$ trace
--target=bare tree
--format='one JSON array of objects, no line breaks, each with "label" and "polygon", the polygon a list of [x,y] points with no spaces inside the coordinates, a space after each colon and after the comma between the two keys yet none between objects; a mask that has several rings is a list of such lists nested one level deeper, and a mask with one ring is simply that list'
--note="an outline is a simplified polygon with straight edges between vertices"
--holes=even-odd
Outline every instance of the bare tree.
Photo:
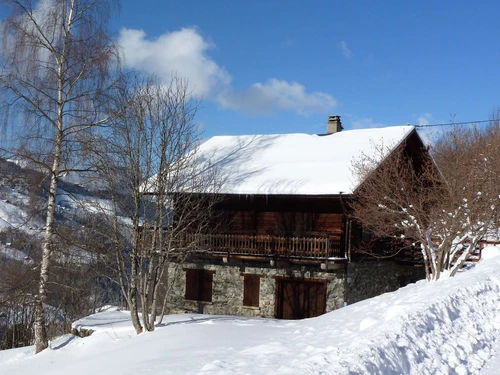
[{"label": "bare tree", "polygon": [[22,231],[12,228],[0,232],[0,246],[5,249],[11,250],[0,254],[0,350],[33,344],[34,302],[33,297],[36,293],[37,281],[37,273],[33,266],[33,260],[37,258],[40,253],[40,246],[38,241]]},{"label": "bare tree", "polygon": [[199,104],[190,98],[187,83],[175,77],[167,84],[160,83],[156,78],[132,76],[115,102],[116,108],[115,124],[103,143],[104,150],[96,155],[97,164],[109,186],[113,202],[112,215],[107,215],[114,220],[109,226],[113,228],[115,253],[119,282],[131,313],[132,321],[137,333],[154,330],[157,315],[165,312],[168,285],[166,285],[168,266],[172,261],[179,262],[189,254],[189,250],[195,247],[198,232],[208,223],[210,209],[215,199],[216,187],[215,173],[208,168],[202,171],[200,162],[194,150],[199,143],[200,130],[194,119]]},{"label": "bare tree", "polygon": [[55,233],[55,209],[57,189],[60,177],[69,171],[81,168],[81,162],[85,152],[84,139],[88,139],[90,133],[107,122],[103,105],[107,90],[109,67],[116,59],[116,50],[107,33],[107,25],[111,8],[109,0],[51,0],[36,2],[32,0],[3,0],[4,5],[11,11],[10,16],[2,21],[3,37],[0,83],[11,125],[9,134],[15,135],[17,147],[16,155],[31,160],[50,180],[46,210],[46,227],[43,242],[43,255],[41,259],[39,285],[36,303],[35,341],[37,353],[48,347],[44,306],[47,297],[47,286]]},{"label": "bare tree", "polygon": [[500,142],[500,133],[498,123],[493,123],[485,129],[455,127],[443,133],[433,150],[433,157],[425,153],[411,154],[403,144],[384,161],[383,157],[387,152],[382,147],[373,155],[366,155],[353,165],[356,175],[365,180],[357,191],[351,204],[354,218],[379,238],[392,239],[399,249],[405,246],[419,248],[424,262],[428,280],[437,280],[443,272],[455,274],[488,231],[496,227],[498,199],[500,192],[499,173],[496,161]]},{"label": "bare tree", "polygon": [[[13,163],[0,160],[0,177],[3,187],[0,186],[0,197],[18,209],[19,213],[18,219],[25,221],[17,227],[14,223],[12,228],[0,230],[0,258],[0,349],[34,344],[33,328],[34,328],[35,299],[39,276],[36,265],[40,264],[42,248],[39,237],[27,228],[36,227],[42,223],[42,216],[38,213],[43,210],[39,203],[45,195],[38,182],[42,174],[32,170],[21,168]],[[98,217],[87,211],[88,201],[82,200],[81,196],[74,196],[80,204],[78,208],[66,210],[59,206],[57,212],[58,216],[57,235],[53,244],[53,251],[50,272],[50,278],[47,284],[47,331],[49,337],[69,332],[73,321],[94,312],[101,306],[119,300],[119,289],[101,277],[104,266],[94,254],[100,250],[105,251],[106,244],[90,230],[93,225],[98,225]],[[95,194],[91,201],[101,201],[94,197],[99,192],[91,192],[83,187],[63,181],[58,187],[66,194],[76,193],[88,195]],[[13,196],[11,188],[19,194]]]}]

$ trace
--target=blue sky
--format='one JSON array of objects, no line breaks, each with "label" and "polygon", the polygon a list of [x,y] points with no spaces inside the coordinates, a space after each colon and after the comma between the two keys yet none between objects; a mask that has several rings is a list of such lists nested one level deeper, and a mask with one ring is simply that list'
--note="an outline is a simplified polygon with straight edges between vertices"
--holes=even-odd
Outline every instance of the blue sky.
[{"label": "blue sky", "polygon": [[492,1],[298,1],[160,0],[143,1],[123,1],[119,18],[114,23],[118,39],[123,46],[126,62],[134,67],[159,74],[167,80],[174,71],[190,80],[194,94],[202,100],[197,119],[204,127],[205,136],[225,134],[285,133],[291,132],[324,133],[328,114],[339,114],[345,128],[353,128],[487,119],[500,102],[500,27],[497,19],[500,12],[500,2]]}]

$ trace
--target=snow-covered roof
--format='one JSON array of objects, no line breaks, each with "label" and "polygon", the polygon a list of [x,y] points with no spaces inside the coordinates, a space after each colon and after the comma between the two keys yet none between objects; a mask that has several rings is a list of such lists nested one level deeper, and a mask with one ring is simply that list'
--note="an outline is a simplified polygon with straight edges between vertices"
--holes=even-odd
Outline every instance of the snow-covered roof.
[{"label": "snow-covered roof", "polygon": [[216,166],[219,177],[223,181],[219,192],[225,194],[316,195],[351,194],[358,184],[352,172],[352,162],[373,151],[375,147],[382,146],[388,154],[404,140],[415,129],[411,125],[394,127],[348,130],[328,135],[290,134],[270,135],[215,136],[199,146],[195,152],[200,166]]}]

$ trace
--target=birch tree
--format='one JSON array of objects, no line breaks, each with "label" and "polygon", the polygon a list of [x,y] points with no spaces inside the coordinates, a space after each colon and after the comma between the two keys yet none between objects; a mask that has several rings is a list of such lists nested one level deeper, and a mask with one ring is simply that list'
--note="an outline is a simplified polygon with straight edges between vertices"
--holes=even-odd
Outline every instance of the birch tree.
[{"label": "birch tree", "polygon": [[365,180],[356,192],[351,205],[353,217],[380,238],[392,239],[398,249],[405,246],[419,248],[428,280],[438,280],[444,271],[453,276],[477,247],[479,242],[489,232],[498,227],[498,199],[500,192],[498,157],[500,134],[498,123],[493,123],[485,129],[455,127],[443,133],[433,148],[432,155],[417,160],[407,153],[403,146],[392,153],[387,160],[381,162],[382,150],[356,162],[353,167],[357,175]]},{"label": "birch tree", "polygon": [[0,82],[7,119],[10,125],[6,133],[12,137],[10,145],[16,146],[15,156],[29,159],[37,168],[45,173],[49,181],[48,195],[46,207],[46,224],[43,240],[43,254],[40,266],[38,293],[36,297],[35,341],[37,353],[48,347],[44,306],[46,301],[55,231],[55,208],[58,183],[62,175],[81,168],[86,146],[84,142],[96,128],[104,126],[107,121],[104,110],[110,67],[116,60],[115,48],[108,35],[107,26],[112,6],[109,1],[99,0],[3,0],[3,4],[11,15],[2,21],[2,53],[0,71]]}]

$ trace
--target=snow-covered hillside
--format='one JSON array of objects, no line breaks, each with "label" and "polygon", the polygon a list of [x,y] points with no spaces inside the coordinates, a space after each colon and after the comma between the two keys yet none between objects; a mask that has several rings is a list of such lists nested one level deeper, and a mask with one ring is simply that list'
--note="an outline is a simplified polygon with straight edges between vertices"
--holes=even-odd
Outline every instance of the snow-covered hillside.
[{"label": "snow-covered hillside", "polygon": [[[0,181],[0,233],[11,231],[34,238],[41,238],[45,225],[45,217],[46,193],[42,187],[38,188],[31,185],[31,181],[39,172],[23,168],[23,163],[8,161],[0,159],[1,176]],[[79,217],[94,213],[106,213],[110,211],[111,204],[110,200],[99,197],[105,195],[94,180],[73,177],[77,174],[72,174],[62,178],[56,201],[58,219],[60,223],[78,225]],[[0,256],[8,259],[21,260],[30,256],[21,248],[16,248],[16,244],[12,240],[17,234],[11,234],[0,236]]]},{"label": "snow-covered hillside", "polygon": [[[103,264],[98,254],[106,252],[106,240],[104,236],[98,237],[97,226],[101,231],[104,226],[101,213],[109,213],[111,205],[106,191],[97,189],[96,184],[85,185],[83,179],[77,184],[67,181],[63,178],[59,184],[56,201],[57,239],[54,244],[46,309],[50,314],[49,332],[62,332],[72,321],[90,313],[98,306],[119,301],[120,293],[115,284],[102,277]],[[40,272],[38,268],[45,229],[45,219],[47,199],[47,180],[41,172],[32,169],[22,168],[22,163],[12,163],[0,158],[0,349],[22,346],[32,342],[34,317],[33,298],[36,294]],[[61,284],[70,287],[61,289]],[[0,367],[0,375],[4,371]]]},{"label": "snow-covered hillside", "polygon": [[500,362],[497,352],[500,348],[500,249],[488,248],[484,252],[486,258],[470,269],[459,273],[456,277],[429,283],[422,281],[393,292],[354,304],[316,318],[298,321],[195,315],[172,315],[153,333],[135,335],[127,312],[109,311],[90,316],[76,322],[75,326],[95,329],[93,336],[82,338],[66,335],[53,341],[50,349],[34,357],[34,348],[21,348],[0,352],[0,372],[7,374],[87,375],[92,374],[215,374],[455,374],[495,374]]}]

